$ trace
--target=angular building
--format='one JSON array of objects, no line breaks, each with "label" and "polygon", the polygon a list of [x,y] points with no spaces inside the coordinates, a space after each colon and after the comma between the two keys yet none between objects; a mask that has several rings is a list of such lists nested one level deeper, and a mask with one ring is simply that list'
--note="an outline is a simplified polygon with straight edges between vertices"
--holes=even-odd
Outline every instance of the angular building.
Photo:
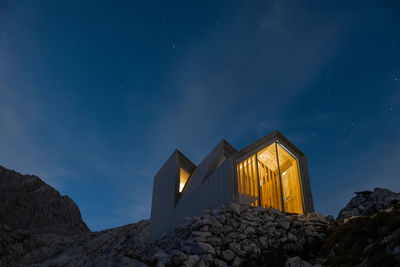
[{"label": "angular building", "polygon": [[277,130],[239,151],[232,147],[227,141],[223,140],[215,147],[201,163],[197,166],[177,150],[173,153],[154,177],[150,226],[150,241],[157,239],[161,234],[170,231],[174,225],[182,222],[184,217],[199,215],[205,209],[213,209],[223,204],[228,205],[232,202],[267,208],[274,208],[285,212],[302,214],[314,211],[314,207],[311,190],[306,159],[305,155],[282,135]]}]

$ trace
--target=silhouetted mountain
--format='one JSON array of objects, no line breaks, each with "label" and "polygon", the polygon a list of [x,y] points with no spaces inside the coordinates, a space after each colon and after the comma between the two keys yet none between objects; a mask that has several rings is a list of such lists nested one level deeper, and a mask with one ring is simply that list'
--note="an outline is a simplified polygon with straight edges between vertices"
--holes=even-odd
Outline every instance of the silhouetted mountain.
[{"label": "silhouetted mountain", "polygon": [[78,207],[72,199],[67,196],[61,196],[59,192],[44,182],[38,177],[31,175],[23,175],[0,166],[0,224],[6,224],[15,229],[25,230],[31,233],[52,233],[62,235],[89,233],[89,229],[83,221]]}]

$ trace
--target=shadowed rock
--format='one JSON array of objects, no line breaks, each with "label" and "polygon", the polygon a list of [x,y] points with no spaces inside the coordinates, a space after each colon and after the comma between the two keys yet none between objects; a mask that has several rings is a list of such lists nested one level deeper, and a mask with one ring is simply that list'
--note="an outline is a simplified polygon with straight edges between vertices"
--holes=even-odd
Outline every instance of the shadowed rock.
[{"label": "shadowed rock", "polygon": [[346,218],[361,216],[371,215],[384,208],[389,206],[393,201],[400,201],[400,193],[396,193],[390,190],[381,188],[375,188],[374,191],[367,191],[355,192],[356,196],[352,198],[346,206],[339,213],[337,220],[342,221]]},{"label": "shadowed rock", "polygon": [[37,177],[32,175],[23,175],[0,166],[0,224],[6,224],[12,228],[25,230],[31,233],[51,233],[61,235],[73,235],[91,232],[83,221],[78,207],[70,197],[66,196],[61,196],[60,193]]}]

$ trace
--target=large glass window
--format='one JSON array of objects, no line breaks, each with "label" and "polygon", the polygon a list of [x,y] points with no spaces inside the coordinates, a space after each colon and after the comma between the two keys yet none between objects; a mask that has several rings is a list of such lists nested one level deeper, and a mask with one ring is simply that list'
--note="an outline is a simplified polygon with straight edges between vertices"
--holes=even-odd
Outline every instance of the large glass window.
[{"label": "large glass window", "polygon": [[295,157],[291,155],[291,154],[279,144],[277,145],[279,162],[279,167],[281,175],[283,196],[284,209],[286,212],[297,213],[303,213],[303,207],[302,202],[300,181],[299,176],[298,163]]},{"label": "large glass window", "polygon": [[271,207],[277,209],[282,210],[281,187],[279,176],[279,171],[277,159],[276,148],[275,142],[269,146],[257,153],[258,164],[259,172],[260,185],[261,201],[261,206],[265,208]]},{"label": "large glass window", "polygon": [[292,213],[303,213],[303,208],[298,163],[297,159],[282,146],[278,143],[273,143],[252,156],[237,164],[238,190],[239,194],[239,202],[256,206],[261,206],[265,208],[269,207]]}]

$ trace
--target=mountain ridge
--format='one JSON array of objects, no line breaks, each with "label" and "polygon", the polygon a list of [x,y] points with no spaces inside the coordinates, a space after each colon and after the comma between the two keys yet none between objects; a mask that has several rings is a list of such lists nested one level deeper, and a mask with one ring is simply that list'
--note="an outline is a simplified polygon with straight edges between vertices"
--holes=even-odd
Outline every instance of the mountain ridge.
[{"label": "mountain ridge", "polygon": [[79,234],[89,233],[90,231],[86,224],[83,220],[79,209],[75,202],[68,196],[62,196],[59,192],[35,175],[23,175],[15,171],[0,166],[0,224],[5,224],[16,229],[26,230],[31,233],[50,233],[62,235]]}]

